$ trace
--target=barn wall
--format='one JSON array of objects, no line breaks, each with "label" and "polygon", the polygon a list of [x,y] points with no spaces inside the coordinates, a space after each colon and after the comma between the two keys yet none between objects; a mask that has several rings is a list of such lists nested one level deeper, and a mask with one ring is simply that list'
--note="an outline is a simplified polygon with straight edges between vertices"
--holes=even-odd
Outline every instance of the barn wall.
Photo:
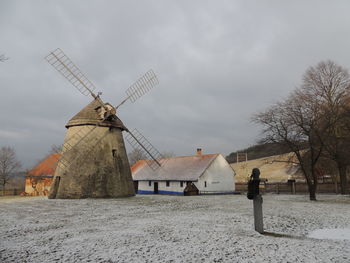
[{"label": "barn wall", "polygon": [[32,194],[34,190],[31,185],[30,180],[31,179],[27,178],[25,180],[25,193],[32,195]]},{"label": "barn wall", "polygon": [[175,194],[182,195],[185,187],[186,187],[186,183],[184,181],[183,186],[183,187],[180,186],[180,182],[178,181],[170,181],[169,183],[169,187],[166,186],[166,182],[164,181],[151,181],[151,186],[149,186],[149,181],[139,181],[138,192],[138,194],[153,194],[154,192],[154,182],[158,182],[158,188],[159,194]]},{"label": "barn wall", "polygon": [[[235,192],[235,183],[234,172],[228,163],[222,155],[218,155],[218,156],[211,164],[204,174],[199,178],[198,182],[194,183],[197,187],[201,193],[205,194],[206,193],[216,193]],[[204,186],[206,181],[206,187]]]},{"label": "barn wall", "polygon": [[27,177],[25,181],[25,193],[29,195],[42,195],[46,196],[50,190],[50,187],[53,179],[51,178],[42,178],[37,181],[36,188],[37,191],[34,190],[32,186],[32,184],[29,177]]}]

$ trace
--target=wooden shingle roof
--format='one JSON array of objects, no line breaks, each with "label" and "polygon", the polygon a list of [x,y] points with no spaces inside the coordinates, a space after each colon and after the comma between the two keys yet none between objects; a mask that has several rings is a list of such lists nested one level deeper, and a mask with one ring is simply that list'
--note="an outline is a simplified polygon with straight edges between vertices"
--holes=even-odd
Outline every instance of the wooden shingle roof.
[{"label": "wooden shingle roof", "polygon": [[72,118],[69,121],[66,125],[66,129],[72,126],[91,125],[98,125],[104,127],[112,127],[119,128],[123,130],[127,130],[126,129],[124,125],[120,119],[115,115],[114,115],[108,120],[101,122],[102,119],[98,113],[97,109],[101,108],[101,104],[95,99],[85,107]]}]

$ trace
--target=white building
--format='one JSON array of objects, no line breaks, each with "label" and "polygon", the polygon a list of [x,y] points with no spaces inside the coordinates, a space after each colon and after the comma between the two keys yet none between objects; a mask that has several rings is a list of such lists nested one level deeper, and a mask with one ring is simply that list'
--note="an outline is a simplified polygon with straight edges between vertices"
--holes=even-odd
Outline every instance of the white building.
[{"label": "white building", "polygon": [[190,189],[196,191],[200,194],[212,194],[233,193],[235,190],[235,173],[224,157],[220,154],[203,154],[199,148],[196,155],[169,158],[161,160],[163,166],[153,171],[145,161],[138,161],[132,168],[132,175],[135,185],[138,194],[176,194],[180,195],[187,194]]}]

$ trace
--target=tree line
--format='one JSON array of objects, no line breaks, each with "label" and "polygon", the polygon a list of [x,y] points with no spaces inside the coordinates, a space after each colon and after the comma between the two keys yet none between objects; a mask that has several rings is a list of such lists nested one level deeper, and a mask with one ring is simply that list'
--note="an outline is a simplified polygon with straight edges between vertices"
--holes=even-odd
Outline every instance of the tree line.
[{"label": "tree line", "polygon": [[350,162],[350,77],[348,69],[336,64],[334,61],[323,61],[314,66],[309,67],[303,75],[301,85],[293,90],[287,97],[256,114],[252,117],[252,121],[263,126],[261,142],[278,144],[283,147],[294,153],[298,163],[307,183],[311,200],[316,200],[316,195],[319,169],[323,166],[333,166],[337,168],[340,180],[341,194],[349,194],[346,169]]}]

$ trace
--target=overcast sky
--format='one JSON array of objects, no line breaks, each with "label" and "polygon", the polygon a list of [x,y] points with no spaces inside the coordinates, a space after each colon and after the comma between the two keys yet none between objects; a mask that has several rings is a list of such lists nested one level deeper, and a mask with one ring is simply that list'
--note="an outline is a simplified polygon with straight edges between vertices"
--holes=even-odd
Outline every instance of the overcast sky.
[{"label": "overcast sky", "polygon": [[44,57],[51,51],[59,47],[70,57],[103,94],[102,99],[115,105],[124,98],[126,89],[150,68],[157,73],[160,84],[135,103],[126,103],[117,113],[129,129],[137,128],[161,151],[171,151],[178,155],[191,155],[199,146],[207,153],[221,153],[225,155],[233,151],[253,145],[258,140],[260,129],[250,122],[252,114],[267,107],[285,96],[298,85],[306,68],[323,60],[330,59],[345,67],[350,68],[350,1],[225,1],[168,1],[164,0],[132,1],[71,1],[27,1],[1,0],[0,5],[0,54],[4,54],[10,59],[0,65],[0,146],[13,146],[24,168],[29,168],[47,153],[52,144],[62,144],[66,130],[64,124],[92,99],[80,93],[45,61]]}]

